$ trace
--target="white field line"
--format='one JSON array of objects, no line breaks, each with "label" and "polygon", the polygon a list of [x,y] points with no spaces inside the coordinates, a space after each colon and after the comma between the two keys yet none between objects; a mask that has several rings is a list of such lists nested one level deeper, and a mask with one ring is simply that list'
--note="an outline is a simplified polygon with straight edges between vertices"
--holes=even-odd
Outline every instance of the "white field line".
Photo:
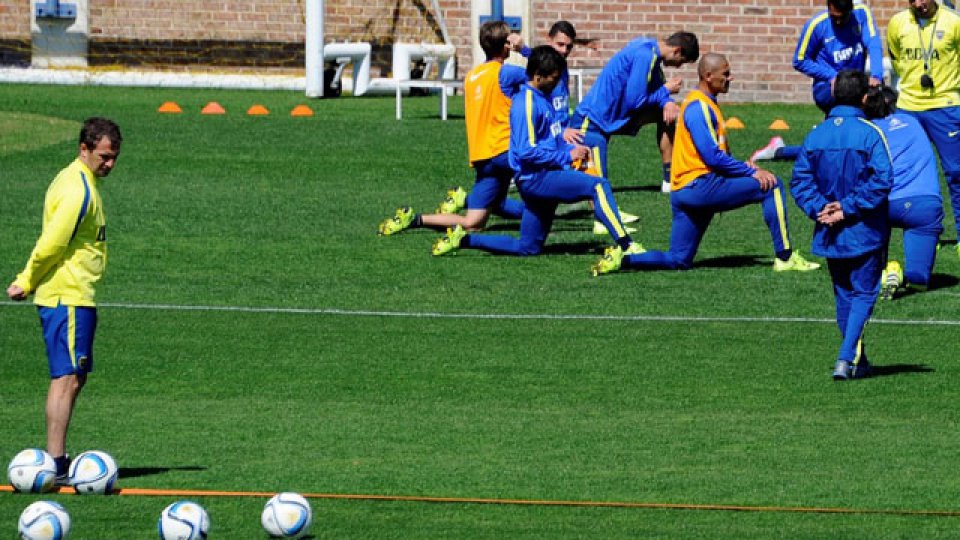
[{"label": "white field line", "polygon": [[[100,303],[98,307],[141,310],[228,312],[278,314],[319,315],[363,317],[386,317],[409,318],[512,320],[564,320],[644,322],[678,322],[709,323],[713,322],[734,323],[788,323],[837,324],[834,318],[780,317],[732,317],[645,315],[605,315],[530,313],[526,314],[494,313],[470,313],[357,310],[330,308],[310,308],[231,306],[113,303]],[[960,320],[928,320],[890,319],[870,318],[870,324],[929,326],[960,326]],[[20,306],[25,304],[10,302],[0,302],[0,306]]]}]

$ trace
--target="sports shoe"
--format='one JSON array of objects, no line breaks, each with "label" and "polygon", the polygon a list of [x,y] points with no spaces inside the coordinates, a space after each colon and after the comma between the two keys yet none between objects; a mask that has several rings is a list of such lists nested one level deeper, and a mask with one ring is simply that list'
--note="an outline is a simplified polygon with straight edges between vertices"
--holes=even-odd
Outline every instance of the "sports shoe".
[{"label": "sports shoe", "polygon": [[442,237],[433,244],[432,253],[435,256],[441,256],[458,250],[461,242],[466,235],[465,231],[460,225],[456,225],[453,229],[448,228],[445,236]]},{"label": "sports shoe", "polygon": [[672,187],[671,182],[667,181],[663,181],[661,187],[661,192],[667,194],[671,193],[672,189]]},{"label": "sports shoe", "polygon": [[859,361],[851,365],[851,377],[854,379],[860,379],[870,377],[872,373],[872,366],[866,358],[861,357]]},{"label": "sports shoe", "polygon": [[903,283],[903,272],[899,263],[894,260],[890,260],[884,270],[881,282],[880,298],[884,300],[892,300],[896,292]]},{"label": "sports shoe", "polygon": [[852,372],[852,365],[849,361],[841,360],[837,360],[835,364],[832,376],[834,380],[847,380],[851,378]]},{"label": "sports shoe", "polygon": [[415,214],[411,207],[402,207],[397,209],[394,216],[383,221],[378,227],[378,234],[383,235],[392,235],[400,232],[408,228],[414,219]]},{"label": "sports shoe", "polygon": [[[602,222],[598,221],[594,221],[593,230],[593,234],[600,236],[608,234],[608,231],[606,227]],[[624,225],[624,229],[628,235],[637,232],[638,229]]]},{"label": "sports shoe", "polygon": [[620,214],[621,222],[625,224],[637,222],[639,220],[639,216],[624,212],[621,211]]},{"label": "sports shoe", "polygon": [[805,272],[815,270],[820,268],[820,264],[809,261],[800,255],[799,252],[794,251],[786,262],[776,257],[774,260],[773,270],[776,272],[783,272],[790,271]]},{"label": "sports shoe", "polygon": [[452,190],[448,190],[446,198],[440,204],[437,209],[436,213],[443,214],[451,214],[459,212],[465,205],[465,200],[467,196],[467,192],[462,187],[458,186]]},{"label": "sports shoe", "polygon": [[748,161],[750,162],[754,162],[758,160],[770,160],[775,159],[776,151],[781,148],[785,147],[785,144],[783,140],[780,136],[773,136],[770,140],[767,145],[759,149],[753,153]]},{"label": "sports shoe", "polygon": [[603,255],[596,263],[591,266],[591,272],[593,276],[597,276],[614,272],[620,269],[624,255],[640,254],[646,252],[641,243],[634,242],[629,246],[627,250],[623,250],[619,245],[608,247],[605,250]]}]

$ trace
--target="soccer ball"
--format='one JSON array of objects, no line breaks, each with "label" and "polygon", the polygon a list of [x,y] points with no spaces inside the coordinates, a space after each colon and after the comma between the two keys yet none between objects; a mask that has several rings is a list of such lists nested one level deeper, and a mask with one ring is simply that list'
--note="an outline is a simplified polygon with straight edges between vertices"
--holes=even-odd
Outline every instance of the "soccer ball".
[{"label": "soccer ball", "polygon": [[307,500],[297,493],[285,492],[274,496],[266,503],[261,518],[261,523],[264,529],[272,538],[294,538],[306,532],[312,522],[312,510]]},{"label": "soccer ball", "polygon": [[167,506],[162,512],[158,524],[159,536],[161,540],[197,540],[206,539],[210,525],[209,517],[203,507],[191,501],[178,501]]},{"label": "soccer ball", "polygon": [[111,494],[118,477],[118,468],[114,459],[107,453],[100,451],[89,451],[79,454],[72,462],[69,469],[70,484],[75,488],[77,494]]},{"label": "soccer ball", "polygon": [[61,540],[67,538],[71,527],[71,519],[64,507],[55,502],[41,500],[33,503],[26,507],[19,518],[18,525],[19,539],[24,540]]},{"label": "soccer ball", "polygon": [[39,449],[25,449],[16,455],[8,466],[8,479],[16,491],[38,493],[50,491],[54,487],[56,478],[56,467],[54,459],[46,451]]}]

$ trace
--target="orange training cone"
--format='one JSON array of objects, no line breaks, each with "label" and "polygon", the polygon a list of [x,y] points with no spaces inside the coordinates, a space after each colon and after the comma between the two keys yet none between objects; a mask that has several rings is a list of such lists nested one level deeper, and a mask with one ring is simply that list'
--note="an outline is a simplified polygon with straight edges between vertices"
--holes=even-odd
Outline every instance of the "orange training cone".
[{"label": "orange training cone", "polygon": [[202,108],[201,113],[205,115],[221,115],[226,114],[226,110],[217,102],[213,101],[208,103],[207,105]]},{"label": "orange training cone", "polygon": [[744,123],[740,119],[736,117],[730,117],[725,123],[725,127],[728,129],[744,129],[745,127]]},{"label": "orange training cone", "polygon": [[158,113],[181,113],[182,111],[181,107],[176,103],[171,101],[167,101],[162,104],[158,109]]},{"label": "orange training cone", "polygon": [[774,130],[789,130],[790,128],[788,124],[784,120],[780,119],[776,119],[775,121],[770,124],[769,129]]},{"label": "orange training cone", "polygon": [[263,106],[259,104],[255,104],[247,110],[247,114],[256,116],[263,115],[268,115],[270,111]]},{"label": "orange training cone", "polygon": [[309,107],[305,105],[301,104],[292,109],[290,115],[293,117],[310,117],[314,115],[313,110]]}]

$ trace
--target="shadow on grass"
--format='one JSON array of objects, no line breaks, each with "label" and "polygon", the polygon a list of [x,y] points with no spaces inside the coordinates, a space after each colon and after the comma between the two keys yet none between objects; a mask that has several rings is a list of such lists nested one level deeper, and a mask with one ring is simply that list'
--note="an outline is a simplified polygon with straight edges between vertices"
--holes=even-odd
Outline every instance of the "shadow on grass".
[{"label": "shadow on grass", "polygon": [[757,266],[769,266],[772,264],[769,257],[763,257],[743,255],[726,256],[700,260],[695,263],[694,267],[715,268],[731,268]]},{"label": "shadow on grass", "polygon": [[131,468],[125,467],[119,469],[119,479],[135,478],[166,473],[172,471],[205,471],[208,467],[198,466],[184,466],[182,467],[135,467]]},{"label": "shadow on grass", "polygon": [[870,378],[898,375],[905,373],[926,373],[935,372],[935,368],[920,364],[900,364],[878,365],[875,364],[871,365]]},{"label": "shadow on grass", "polygon": [[[613,187],[613,191],[616,193],[623,192],[650,192],[661,193],[661,183],[657,182],[656,184],[651,183],[649,184],[622,186]],[[669,194],[663,194],[666,199]],[[654,182],[652,181],[643,181],[646,182]]]}]

